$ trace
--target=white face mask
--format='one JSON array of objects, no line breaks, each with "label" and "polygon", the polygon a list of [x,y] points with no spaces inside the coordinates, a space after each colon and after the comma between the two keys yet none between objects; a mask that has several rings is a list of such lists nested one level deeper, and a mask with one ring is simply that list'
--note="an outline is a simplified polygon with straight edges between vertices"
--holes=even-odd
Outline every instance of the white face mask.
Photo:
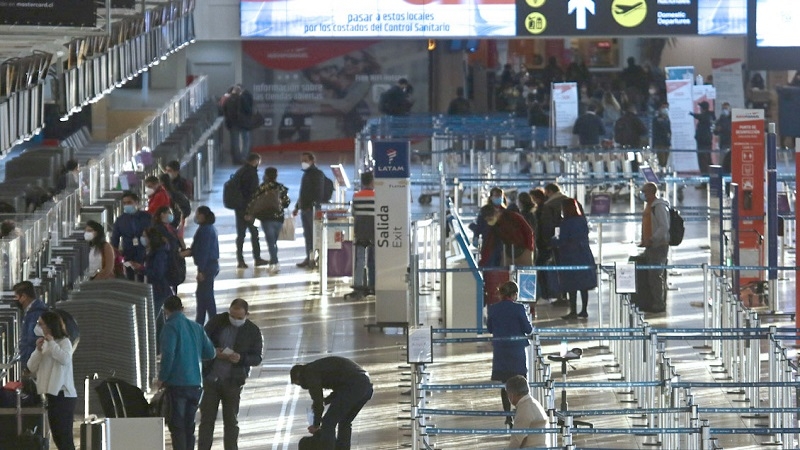
[{"label": "white face mask", "polygon": [[232,326],[237,327],[237,328],[243,326],[246,321],[246,319],[236,319],[231,316],[229,316],[229,320]]},{"label": "white face mask", "polygon": [[302,170],[307,170],[310,166],[310,164],[306,162],[302,162],[301,165]]},{"label": "white face mask", "polygon": [[86,242],[92,241],[95,237],[95,232],[85,232],[84,234],[84,238]]},{"label": "white face mask", "polygon": [[145,194],[149,196],[151,196],[155,191],[154,189],[150,187],[146,187],[145,190]]},{"label": "white face mask", "polygon": [[37,323],[34,328],[34,334],[39,337],[44,337],[44,332],[40,325]]}]

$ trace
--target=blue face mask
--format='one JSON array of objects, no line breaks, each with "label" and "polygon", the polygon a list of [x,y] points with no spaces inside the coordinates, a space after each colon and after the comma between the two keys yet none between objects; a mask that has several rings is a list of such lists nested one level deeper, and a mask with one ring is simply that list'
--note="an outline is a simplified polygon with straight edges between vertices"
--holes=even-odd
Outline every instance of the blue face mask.
[{"label": "blue face mask", "polygon": [[503,198],[501,197],[492,197],[492,204],[496,206],[501,206],[503,203]]},{"label": "blue face mask", "polygon": [[169,214],[166,219],[165,222],[166,223],[170,223],[174,220],[174,216],[173,214]]},{"label": "blue face mask", "polygon": [[646,201],[646,197],[644,193],[640,191],[638,194],[639,199],[642,201]]},{"label": "blue face mask", "polygon": [[134,205],[123,205],[123,212],[126,214],[132,214],[136,212],[136,206]]},{"label": "blue face mask", "polygon": [[145,246],[145,247],[149,244],[148,239],[146,236],[142,236],[141,235],[140,240],[141,245]]}]

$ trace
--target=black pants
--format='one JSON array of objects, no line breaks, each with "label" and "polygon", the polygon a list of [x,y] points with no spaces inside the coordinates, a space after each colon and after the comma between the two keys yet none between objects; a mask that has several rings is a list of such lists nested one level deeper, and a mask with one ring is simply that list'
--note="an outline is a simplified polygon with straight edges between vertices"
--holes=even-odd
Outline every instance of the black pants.
[{"label": "black pants", "polygon": [[711,159],[711,143],[706,144],[698,142],[698,149],[697,158],[700,174],[704,176],[708,176],[710,172]]},{"label": "black pants", "polygon": [[250,233],[253,256],[255,260],[261,260],[258,228],[251,222],[246,221],[244,217],[246,211],[237,209],[235,211],[236,243],[237,260],[240,262],[244,262],[243,252],[243,248],[246,232],[249,231]]},{"label": "black pants", "polygon": [[300,214],[301,216],[301,221],[303,228],[303,234],[305,243],[306,259],[309,260],[313,259],[313,221],[314,209],[303,209]]},{"label": "black pants", "polygon": [[55,444],[58,450],[74,450],[73,427],[74,414],[77,401],[77,397],[65,397],[62,391],[57,397],[50,394],[46,394],[48,420]]},{"label": "black pants", "polygon": [[200,405],[201,419],[199,429],[198,450],[211,450],[215,425],[219,404],[222,403],[222,412],[224,428],[223,441],[225,450],[237,450],[239,433],[238,416],[242,387],[240,383],[227,380],[218,380],[213,382],[205,381],[203,395]]},{"label": "black pants", "polygon": [[368,377],[354,378],[346,388],[334,391],[332,401],[321,421],[320,435],[323,449],[349,450],[351,446],[352,422],[363,407],[373,395],[373,387]]}]

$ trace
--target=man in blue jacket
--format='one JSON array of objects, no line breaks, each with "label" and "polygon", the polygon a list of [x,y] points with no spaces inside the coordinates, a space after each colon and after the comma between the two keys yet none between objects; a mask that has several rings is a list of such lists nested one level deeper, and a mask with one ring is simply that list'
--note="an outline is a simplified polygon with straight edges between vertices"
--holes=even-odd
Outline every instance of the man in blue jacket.
[{"label": "man in blue jacket", "polygon": [[[114,223],[110,242],[112,246],[120,251],[125,262],[135,262],[143,265],[147,247],[141,243],[141,238],[145,230],[150,226],[152,219],[150,214],[139,209],[140,199],[138,195],[130,191],[125,191],[122,196],[123,214],[118,217]],[[143,273],[135,271],[132,267],[126,267],[126,277],[130,280],[143,281]]]},{"label": "man in blue jacket", "polygon": [[34,329],[40,316],[48,309],[45,303],[41,300],[36,298],[36,294],[33,284],[29,281],[23,281],[13,286],[15,300],[23,311],[23,321],[20,333],[19,350],[22,367],[27,367],[27,361],[36,348],[36,342],[39,337],[35,334]]},{"label": "man in blue jacket", "polygon": [[203,373],[203,397],[200,405],[201,419],[199,430],[198,450],[210,450],[212,445],[214,429],[218,408],[221,401],[224,427],[224,450],[238,450],[239,429],[237,416],[239,409],[241,391],[250,371],[250,367],[262,364],[263,340],[259,327],[247,319],[250,305],[244,300],[238,297],[231,304],[228,312],[216,315],[206,324],[205,329],[216,349],[215,359],[204,362]]},{"label": "man in blue jacket", "polygon": [[157,385],[166,387],[166,395],[170,404],[170,416],[167,420],[171,435],[173,450],[184,450],[193,449],[195,444],[195,417],[202,394],[202,380],[201,361],[215,358],[215,351],[212,343],[201,326],[196,322],[189,320],[183,313],[183,306],[180,298],[176,296],[168,297],[163,305],[166,322],[161,334],[161,364]]}]

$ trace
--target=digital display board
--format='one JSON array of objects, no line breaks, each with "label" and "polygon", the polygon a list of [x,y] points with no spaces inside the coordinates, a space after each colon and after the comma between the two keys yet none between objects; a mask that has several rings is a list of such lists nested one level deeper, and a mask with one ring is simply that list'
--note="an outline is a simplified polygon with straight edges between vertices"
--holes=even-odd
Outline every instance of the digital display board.
[{"label": "digital display board", "polygon": [[365,38],[388,37],[509,37],[516,35],[515,20],[515,0],[349,0],[343,3],[326,0],[247,0],[241,3],[241,35],[246,38],[359,37]]},{"label": "digital display board", "polygon": [[748,65],[751,70],[796,70],[798,60],[800,60],[800,36],[797,31],[800,27],[800,6],[796,1],[778,0],[748,0],[748,15],[753,19],[748,24]]}]

